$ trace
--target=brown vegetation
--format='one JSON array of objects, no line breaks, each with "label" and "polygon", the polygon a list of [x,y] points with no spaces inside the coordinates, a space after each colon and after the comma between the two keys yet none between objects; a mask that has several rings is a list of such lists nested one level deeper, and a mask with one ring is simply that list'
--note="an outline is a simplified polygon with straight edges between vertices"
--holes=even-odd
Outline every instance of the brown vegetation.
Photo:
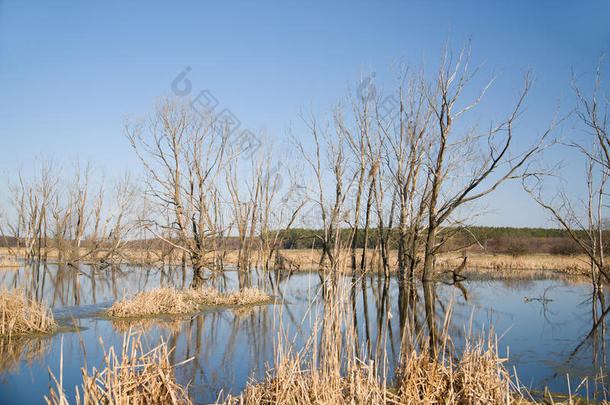
[{"label": "brown vegetation", "polygon": [[54,320],[51,311],[41,303],[26,297],[21,291],[15,290],[8,290],[2,289],[0,292],[0,337],[8,337],[30,333],[50,333],[57,329],[57,325]]},{"label": "brown vegetation", "polygon": [[276,357],[274,368],[269,370],[264,381],[252,381],[241,395],[224,398],[224,404],[343,404],[364,403],[387,404],[437,403],[456,404],[493,404],[516,403],[524,398],[503,364],[505,360],[499,357],[492,335],[489,339],[467,340],[464,352],[459,360],[455,360],[453,347],[448,335],[444,333],[443,349],[436,355],[424,344],[421,349],[416,349],[417,345],[406,345],[395,383],[389,383],[386,379],[386,355],[384,350],[374,359],[360,356],[354,344],[356,335],[351,316],[349,300],[345,294],[333,292],[324,306],[324,314],[315,318],[313,331],[306,344],[301,350],[295,351],[290,344],[291,339],[282,339],[282,333],[278,334],[279,340],[276,344]]},{"label": "brown vegetation", "polygon": [[[110,347],[104,358],[104,368],[98,371],[95,367],[89,372],[86,367],[81,369],[83,378],[80,392],[76,387],[76,404],[148,404],[152,405],[179,404],[193,404],[188,396],[187,388],[181,385],[176,381],[174,372],[176,365],[172,365],[169,359],[171,351],[163,339],[159,345],[147,351],[143,347],[140,334],[131,332],[124,336],[123,345],[120,358],[116,355],[114,347]],[[49,374],[55,384],[55,388],[50,388],[49,397],[45,396],[46,403],[50,405],[64,405],[68,403],[62,384],[63,358],[61,359],[59,382],[49,369]]]},{"label": "brown vegetation", "polygon": [[360,362],[355,358],[351,360],[344,376],[336,370],[315,369],[315,364],[304,364],[303,359],[296,355],[283,358],[273,373],[269,373],[265,382],[249,384],[243,394],[238,397],[229,397],[224,403],[229,404],[319,404],[324,403],[343,404],[364,403],[387,404],[432,404],[436,403],[457,404],[495,404],[518,403],[523,399],[513,383],[508,372],[502,364],[504,359],[499,358],[493,345],[489,345],[480,340],[473,347],[469,347],[459,362],[453,363],[449,355],[441,360],[432,359],[426,350],[419,352],[413,351],[406,356],[404,366],[398,376],[395,387],[385,385],[381,376],[376,373],[373,362]]},{"label": "brown vegetation", "polygon": [[214,306],[251,305],[270,301],[270,297],[262,291],[254,288],[246,288],[236,292],[228,293],[221,293],[212,288],[201,287],[196,289],[178,290],[171,288],[160,288],[147,292],[138,293],[132,298],[116,302],[106,313],[110,316],[117,317],[129,317],[162,314],[180,314],[196,312],[203,306]]}]

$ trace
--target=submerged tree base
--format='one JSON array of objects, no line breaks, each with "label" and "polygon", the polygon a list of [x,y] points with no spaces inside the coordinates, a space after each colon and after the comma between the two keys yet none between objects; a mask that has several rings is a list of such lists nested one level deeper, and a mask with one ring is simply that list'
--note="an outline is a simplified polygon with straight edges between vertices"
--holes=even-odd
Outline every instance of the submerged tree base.
[{"label": "submerged tree base", "polygon": [[130,317],[163,314],[182,314],[196,312],[206,306],[233,306],[250,305],[267,303],[271,301],[271,297],[259,289],[249,288],[230,293],[220,293],[215,288],[205,288],[178,290],[171,288],[160,288],[147,292],[138,293],[132,299],[126,299],[116,302],[106,311],[106,315],[114,317]]}]

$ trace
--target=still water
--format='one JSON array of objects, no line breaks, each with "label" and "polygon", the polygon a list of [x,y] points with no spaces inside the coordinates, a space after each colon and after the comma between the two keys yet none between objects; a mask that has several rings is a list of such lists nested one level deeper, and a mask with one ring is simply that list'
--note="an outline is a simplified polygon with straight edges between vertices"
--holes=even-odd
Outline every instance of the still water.
[{"label": "still water", "polygon": [[[592,393],[602,388],[594,383],[597,375],[608,374],[607,349],[610,339],[606,332],[609,297],[593,300],[590,285],[585,281],[534,276],[527,280],[466,280],[461,287],[440,283],[437,287],[437,315],[441,320],[448,308],[452,308],[451,325],[452,340],[458,347],[469,330],[474,335],[492,328],[499,337],[498,348],[500,355],[509,357],[508,367],[516,373],[521,383],[534,390],[542,390],[546,386],[553,392],[568,392],[568,373],[572,392],[585,377],[589,384],[580,388],[579,394]],[[274,293],[276,304],[241,309],[217,308],[182,317],[162,317],[138,321],[145,330],[145,341],[154,346],[162,337],[173,349],[173,364],[193,356],[192,361],[176,369],[178,380],[184,383],[190,382],[189,390],[197,403],[214,402],[219,396],[241,392],[250,378],[263,378],[267,364],[272,364],[274,343],[279,322],[298,348],[309,335],[311,323],[310,302],[321,303],[318,273],[299,273],[283,279],[268,275],[257,274],[248,282]],[[101,366],[105,347],[121,347],[123,335],[133,323],[108,319],[100,314],[117,299],[160,286],[188,287],[191,275],[188,269],[164,269],[129,267],[99,269],[83,266],[79,268],[50,266],[0,271],[0,285],[25,289],[29,295],[43,301],[51,307],[60,326],[72,326],[70,314],[75,318],[85,345],[88,367]],[[40,404],[49,388],[49,369],[59,376],[60,355],[63,351],[63,385],[69,397],[74,398],[74,386],[80,385],[84,356],[78,334],[70,330],[45,338],[25,338],[0,346],[0,404]],[[371,347],[376,348],[378,331],[389,315],[386,349],[390,371],[395,365],[400,345],[400,322],[397,285],[393,278],[387,283],[373,275],[356,288],[357,332],[363,344],[368,336]],[[236,271],[226,271],[222,276],[212,279],[211,283],[221,290],[233,290],[245,282]]]}]

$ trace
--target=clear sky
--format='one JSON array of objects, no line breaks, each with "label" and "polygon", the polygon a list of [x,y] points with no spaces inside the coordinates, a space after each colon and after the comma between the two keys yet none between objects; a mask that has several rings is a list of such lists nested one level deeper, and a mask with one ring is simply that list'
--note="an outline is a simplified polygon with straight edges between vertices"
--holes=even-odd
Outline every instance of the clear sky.
[{"label": "clear sky", "polygon": [[[122,131],[125,117],[141,115],[151,110],[156,98],[168,93],[175,77],[188,66],[194,94],[207,88],[219,102],[219,106],[229,108],[246,128],[264,130],[279,141],[287,137],[288,128],[298,128],[298,111],[312,107],[322,111],[346,95],[348,85],[372,70],[381,82],[390,81],[393,63],[401,59],[416,64],[437,62],[447,36],[457,47],[471,36],[474,62],[486,62],[486,73],[503,73],[487,108],[505,109],[510,104],[526,70],[533,69],[537,79],[520,126],[520,143],[533,138],[551,119],[558,101],[566,113],[573,103],[570,88],[571,68],[587,79],[596,66],[600,53],[610,51],[610,1],[549,1],[498,1],[274,2],[261,1],[137,2],[48,2],[0,1],[0,169],[5,177],[16,165],[26,168],[47,155],[61,161],[92,159],[111,175],[139,167]],[[550,226],[545,216],[517,186],[508,186],[487,203],[497,208],[480,221],[493,225]]]}]

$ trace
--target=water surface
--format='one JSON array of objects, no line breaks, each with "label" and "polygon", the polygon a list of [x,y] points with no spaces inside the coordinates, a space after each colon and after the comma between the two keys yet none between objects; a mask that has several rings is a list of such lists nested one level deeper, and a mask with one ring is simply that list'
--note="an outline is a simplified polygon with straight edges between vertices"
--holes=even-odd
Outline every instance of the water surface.
[{"label": "water surface", "polygon": [[[509,355],[509,368],[515,370],[521,382],[530,388],[541,390],[546,385],[551,391],[568,392],[567,373],[570,377],[571,390],[587,377],[589,394],[600,389],[593,382],[600,372],[607,374],[607,346],[610,340],[605,331],[608,321],[602,314],[608,303],[593,300],[590,284],[558,278],[503,281],[499,280],[466,280],[461,289],[442,283],[437,284],[437,315],[441,320],[448,308],[452,308],[451,339],[459,348],[469,330],[474,336],[493,327],[499,337],[498,350],[501,355]],[[177,375],[181,382],[190,382],[190,390],[197,402],[214,402],[221,394],[241,392],[250,378],[263,378],[266,364],[273,364],[273,349],[279,324],[299,347],[308,336],[311,320],[310,301],[321,305],[318,273],[299,273],[283,280],[263,274],[254,275],[251,280],[239,279],[237,271],[227,271],[209,282],[222,290],[233,290],[245,282],[269,290],[276,285],[277,303],[240,310],[217,308],[186,316],[145,319],[138,323],[145,328],[145,340],[154,346],[163,337],[174,350],[172,356],[175,364],[192,356],[194,360],[178,368]],[[188,269],[176,268],[168,269],[129,267],[98,269],[83,265],[80,269],[48,265],[0,272],[0,285],[25,289],[29,295],[43,301],[51,307],[60,325],[72,325],[70,314],[75,318],[85,345],[88,367],[102,365],[104,347],[121,346],[124,333],[133,323],[108,319],[99,314],[117,299],[160,286],[188,287],[191,275]],[[73,399],[75,385],[81,384],[80,368],[84,366],[83,350],[77,332],[67,331],[45,338],[21,339],[0,347],[0,403],[39,404],[48,392],[49,383],[48,368],[58,375],[61,354],[63,351],[63,380],[67,395]],[[373,353],[377,347],[378,330],[388,319],[387,340],[388,368],[393,369],[399,351],[400,325],[398,289],[394,278],[387,283],[375,276],[365,278],[364,290],[360,283],[355,290],[357,331],[364,351],[368,337]],[[424,320],[423,308],[417,307],[416,316]]]}]

